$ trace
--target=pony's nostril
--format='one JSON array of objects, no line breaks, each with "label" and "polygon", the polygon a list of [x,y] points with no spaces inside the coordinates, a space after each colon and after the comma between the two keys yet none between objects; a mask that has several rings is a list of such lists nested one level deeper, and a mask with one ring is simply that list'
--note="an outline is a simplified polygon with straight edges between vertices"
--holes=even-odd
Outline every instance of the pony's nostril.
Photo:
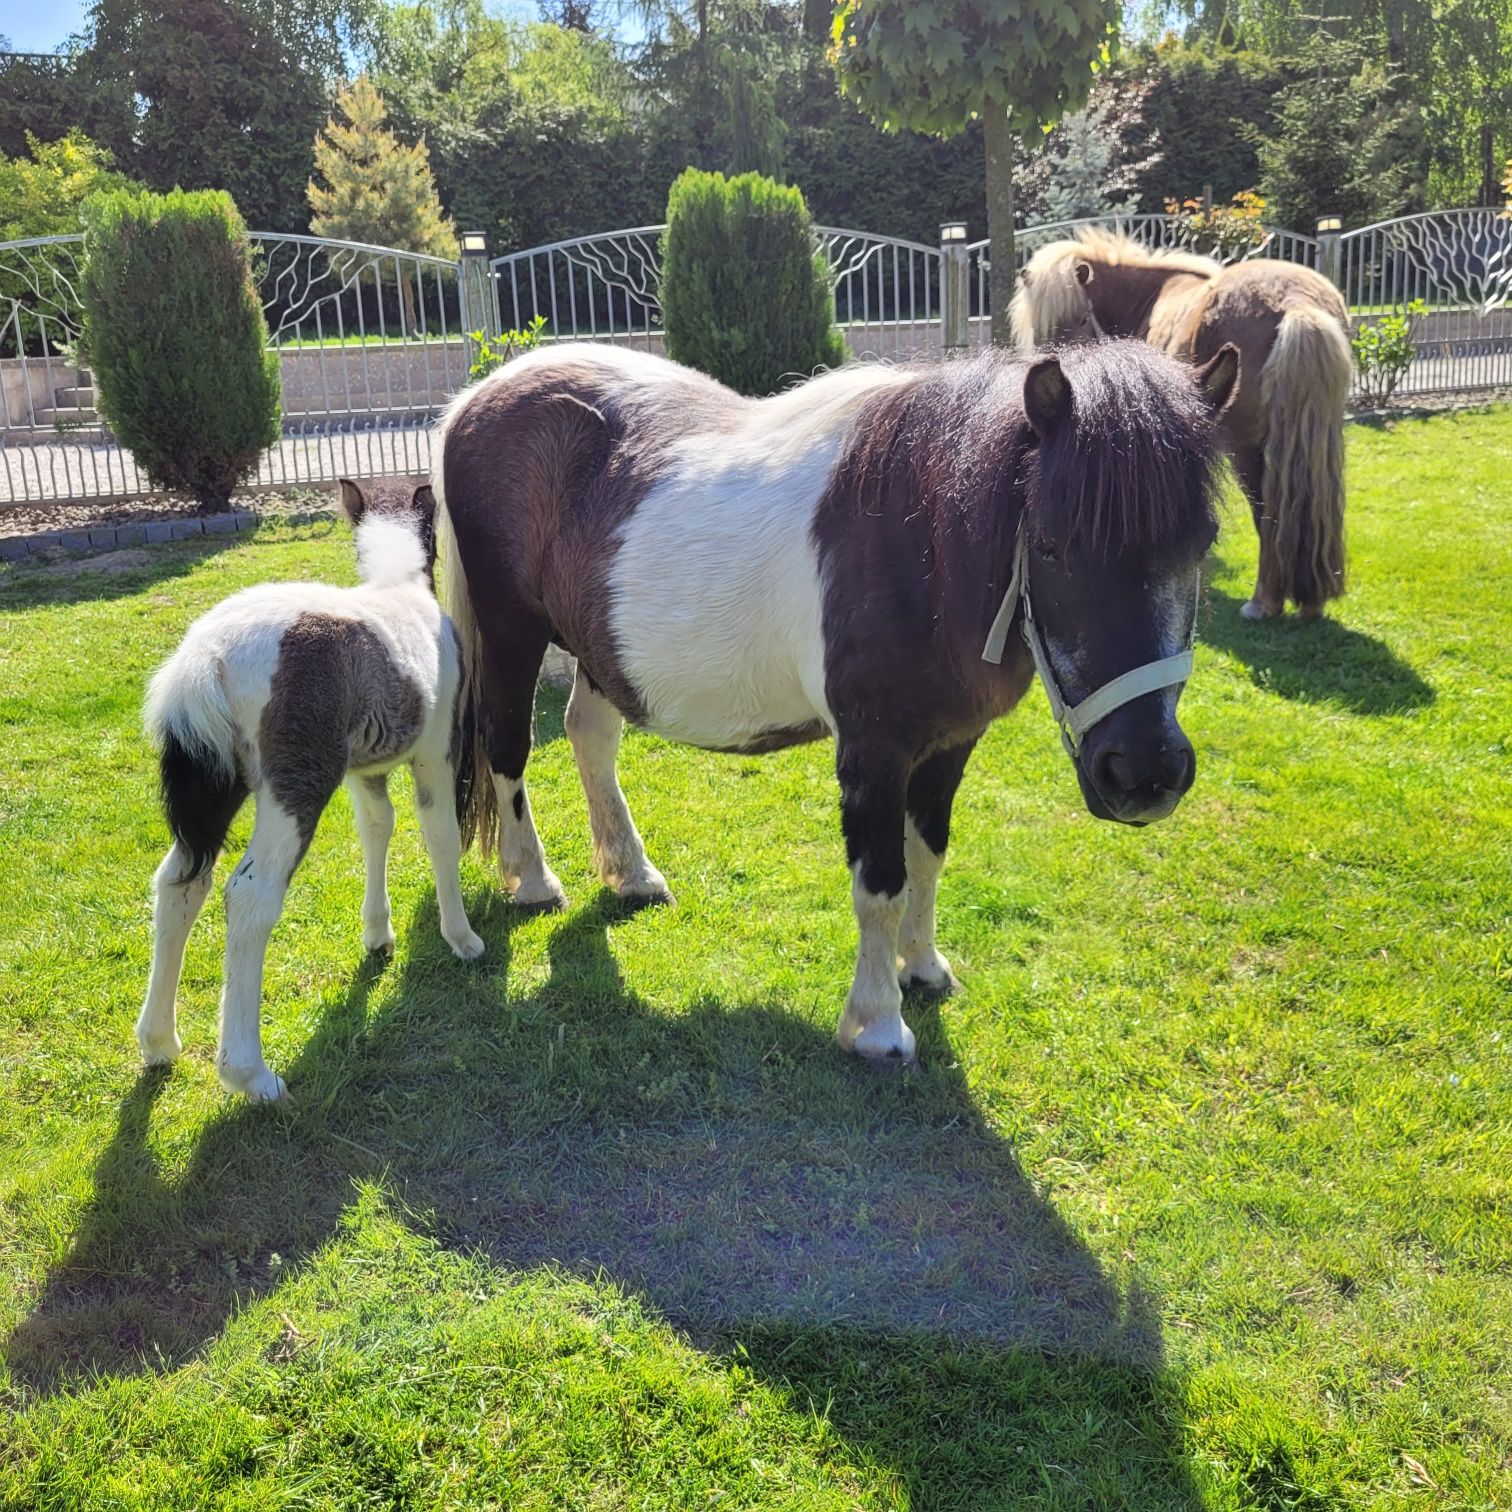
[{"label": "pony's nostril", "polygon": [[1093,773],[1096,784],[1103,791],[1127,791],[1136,785],[1136,778],[1131,765],[1121,750],[1117,748],[1105,748],[1095,760]]}]

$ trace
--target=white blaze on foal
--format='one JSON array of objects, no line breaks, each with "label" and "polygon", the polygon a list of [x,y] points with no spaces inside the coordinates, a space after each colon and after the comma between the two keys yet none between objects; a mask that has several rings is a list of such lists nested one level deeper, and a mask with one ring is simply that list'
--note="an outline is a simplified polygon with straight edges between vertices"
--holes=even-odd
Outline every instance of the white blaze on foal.
[{"label": "white blaze on foal", "polygon": [[161,753],[162,800],[174,843],[155,875],[155,940],[150,981],[136,1030],[147,1063],[171,1062],[181,1050],[176,1024],[176,995],[187,937],[210,889],[213,869],[232,819],[250,794],[256,797],[255,827],[245,854],[226,883],[226,950],[217,1069],[223,1086],[261,1101],[286,1097],[285,1084],[263,1061],[260,1031],[261,983],[266,946],[292,876],[335,789],[347,780],[367,863],[362,935],[369,950],[387,950],[394,940],[386,881],[386,855],[395,820],[386,775],[402,761],[411,766],[420,824],[435,876],[442,935],[462,960],[481,956],[484,946],[467,921],[460,888],[458,807],[471,783],[472,740],[462,738],[464,672],[456,635],[433,595],[435,503],[430,489],[392,480],[362,487],[343,480],[341,500],[354,525],[362,586],[346,589],[317,584],[272,584],[241,591],[201,617],[150,683],[145,722]]}]

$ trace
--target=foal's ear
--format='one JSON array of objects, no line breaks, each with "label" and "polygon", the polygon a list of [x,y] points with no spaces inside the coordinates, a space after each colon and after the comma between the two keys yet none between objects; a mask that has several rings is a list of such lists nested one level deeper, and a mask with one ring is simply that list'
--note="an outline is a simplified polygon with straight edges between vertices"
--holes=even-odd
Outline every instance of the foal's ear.
[{"label": "foal's ear", "polygon": [[1071,406],[1071,391],[1058,359],[1048,355],[1033,363],[1026,374],[1024,386],[1024,404],[1027,417],[1041,440],[1047,440],[1069,415]]},{"label": "foal's ear", "polygon": [[428,518],[433,518],[436,512],[437,505],[434,493],[431,485],[427,483],[416,488],[412,501],[414,508]]},{"label": "foal's ear", "polygon": [[352,480],[343,478],[339,480],[340,500],[343,508],[354,526],[360,522],[367,508],[367,501],[361,488]]},{"label": "foal's ear", "polygon": [[1241,362],[1238,348],[1232,343],[1225,343],[1208,362],[1196,370],[1196,380],[1206,403],[1220,416],[1238,394],[1241,374]]},{"label": "foal's ear", "polygon": [[1082,259],[1077,259],[1073,265],[1074,276],[1078,284],[1083,287],[1087,286],[1093,279],[1094,273],[1091,263]]}]

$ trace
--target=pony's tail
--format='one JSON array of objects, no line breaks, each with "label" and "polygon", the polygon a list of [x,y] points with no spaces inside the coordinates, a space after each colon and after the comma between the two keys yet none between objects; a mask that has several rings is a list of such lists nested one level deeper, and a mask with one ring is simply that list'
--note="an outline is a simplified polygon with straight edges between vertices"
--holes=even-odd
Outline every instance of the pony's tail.
[{"label": "pony's tail", "polygon": [[219,660],[195,645],[191,636],[153,676],[145,703],[145,725],[160,754],[160,789],[165,818],[176,843],[189,859],[189,870],[178,881],[196,880],[214,866],[228,829],[247,792],[236,759],[237,731],[221,680]]},{"label": "pony's tail", "polygon": [[458,754],[455,765],[457,814],[464,851],[477,840],[486,856],[496,852],[499,826],[497,799],[482,738],[481,677],[483,647],[454,529],[448,512],[444,484],[446,434],[456,407],[455,403],[440,420],[432,439],[432,489],[437,502],[438,551],[443,567],[441,601],[453,624],[461,652],[463,681],[457,713]]},{"label": "pony's tail", "polygon": [[1314,608],[1345,591],[1343,421],[1352,375],[1351,348],[1337,317],[1319,308],[1304,306],[1284,313],[1274,346],[1261,374],[1261,400],[1266,426],[1261,504],[1270,538],[1270,563],[1262,562],[1262,584],[1277,597],[1289,598],[1301,607]]}]

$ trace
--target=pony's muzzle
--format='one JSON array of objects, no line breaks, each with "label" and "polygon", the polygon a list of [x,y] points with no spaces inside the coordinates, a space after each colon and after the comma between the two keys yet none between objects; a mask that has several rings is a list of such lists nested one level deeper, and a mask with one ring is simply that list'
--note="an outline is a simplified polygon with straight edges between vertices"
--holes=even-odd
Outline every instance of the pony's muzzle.
[{"label": "pony's muzzle", "polygon": [[1076,766],[1087,807],[1095,817],[1132,825],[1144,825],[1167,817],[1190,789],[1195,777],[1195,754],[1189,741],[1173,721],[1155,735],[1137,735],[1113,718],[1106,732],[1092,732],[1083,744]]}]

